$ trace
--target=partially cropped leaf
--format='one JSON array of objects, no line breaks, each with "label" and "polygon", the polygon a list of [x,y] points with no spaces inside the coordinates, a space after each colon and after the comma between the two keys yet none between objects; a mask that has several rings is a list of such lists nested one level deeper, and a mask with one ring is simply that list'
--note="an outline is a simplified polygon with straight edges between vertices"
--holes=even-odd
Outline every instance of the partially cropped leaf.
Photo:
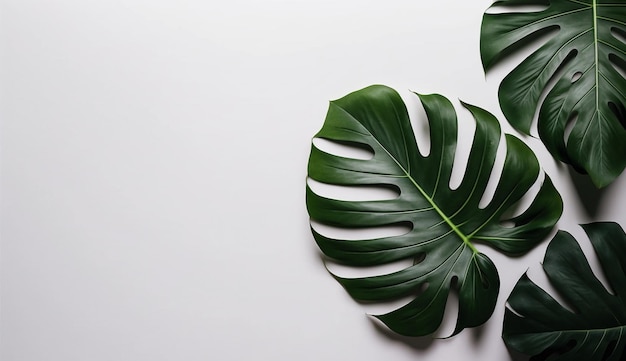
[{"label": "partially cropped leaf", "polygon": [[434,333],[441,323],[448,295],[455,283],[459,296],[459,311],[454,335],[467,327],[477,326],[485,322],[492,314],[499,290],[499,280],[496,268],[490,259],[476,249],[474,242],[481,242],[508,253],[524,253],[542,240],[561,216],[562,200],[547,176],[529,208],[520,215],[506,220],[504,214],[523,196],[538,178],[539,164],[531,150],[515,137],[506,135],[507,151],[502,173],[493,198],[484,208],[479,207],[493,167],[501,134],[498,122],[491,114],[479,108],[464,104],[476,119],[476,129],[467,167],[460,185],[455,190],[449,187],[457,140],[457,118],[452,104],[441,95],[418,95],[429,118],[431,146],[428,157],[419,153],[405,104],[395,90],[382,86],[371,86],[331,102],[324,125],[316,136],[335,142],[369,148],[375,154],[370,160],[354,159],[329,154],[313,145],[308,166],[309,177],[323,183],[346,186],[385,185],[397,188],[401,193],[396,199],[371,201],[350,201],[331,199],[316,194],[307,185],[307,206],[311,219],[320,223],[347,229],[358,227],[375,227],[409,223],[412,229],[404,235],[357,240],[335,239],[313,231],[316,242],[327,256],[350,266],[373,266],[405,259],[414,260],[414,265],[393,273],[361,278],[336,278],[355,299],[370,301],[383,301],[418,294],[410,303],[389,313],[376,316],[395,332],[405,335],[418,336]]},{"label": "partially cropped leaf", "polygon": [[626,271],[626,236],[620,225],[613,223],[593,223],[582,226],[589,237],[605,275],[608,279],[610,289],[606,289],[593,273],[576,240],[568,233],[560,231],[549,244],[543,264],[544,269],[551,283],[564,299],[572,310],[565,307],[536,285],[525,275],[519,280],[508,300],[509,308],[505,312],[503,337],[507,345],[525,354],[536,355],[532,360],[549,360],[559,361],[569,360],[602,361],[623,360],[626,355]]},{"label": "partially cropped leaf", "polygon": [[[626,45],[623,38],[626,33],[626,2],[613,0],[502,0],[494,2],[494,6],[545,5],[547,9],[540,11],[485,14],[483,18],[480,49],[483,65],[486,71],[490,69],[502,58],[532,41],[539,35],[556,31],[542,46],[523,61],[502,81],[499,91],[500,105],[508,121],[518,130],[529,135],[534,114],[539,106],[538,125],[539,136],[549,150],[556,158],[573,165],[576,169],[588,173],[597,187],[606,186],[622,173],[626,163],[626,80],[617,69],[625,69],[626,59]],[[556,80],[554,87],[549,90],[545,99],[541,100],[541,93],[548,88],[551,78]]]}]

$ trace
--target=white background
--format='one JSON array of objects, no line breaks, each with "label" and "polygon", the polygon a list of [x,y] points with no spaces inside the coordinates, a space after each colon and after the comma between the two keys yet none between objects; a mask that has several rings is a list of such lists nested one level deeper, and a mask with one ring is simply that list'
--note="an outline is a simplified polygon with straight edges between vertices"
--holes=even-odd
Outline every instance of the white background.
[{"label": "white background", "polygon": [[[0,5],[1,241],[0,357],[2,361],[143,360],[426,360],[521,360],[520,355],[510,355],[500,338],[505,299],[516,281],[528,268],[533,278],[543,283],[540,265],[547,241],[524,257],[512,259],[482,247],[498,266],[502,284],[497,309],[487,325],[447,340],[411,339],[387,334],[366,316],[367,307],[353,301],[326,271],[310,232],[304,197],[307,161],[311,139],[323,122],[328,101],[376,82],[395,87],[408,102],[416,125],[425,122],[410,91],[443,93],[457,105],[466,146],[471,140],[471,118],[456,99],[484,107],[503,119],[497,103],[497,85],[514,62],[507,63],[485,77],[479,58],[480,20],[490,1],[343,0],[237,1],[165,0],[3,0]],[[618,207],[626,201],[624,176],[603,192],[594,191],[588,180],[553,161],[537,139],[526,138],[563,196],[566,209],[558,226],[585,240],[576,224],[607,219],[626,224],[626,215]]]}]

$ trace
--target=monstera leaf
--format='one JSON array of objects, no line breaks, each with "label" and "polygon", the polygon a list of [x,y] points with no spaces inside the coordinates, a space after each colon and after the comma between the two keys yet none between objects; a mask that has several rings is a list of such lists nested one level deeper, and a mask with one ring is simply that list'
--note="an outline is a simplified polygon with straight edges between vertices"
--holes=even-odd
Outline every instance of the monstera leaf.
[{"label": "monstera leaf", "polygon": [[[596,186],[602,187],[612,182],[623,170],[626,164],[626,81],[618,70],[625,69],[626,45],[623,40],[626,33],[626,2],[611,0],[502,0],[494,2],[494,6],[543,5],[547,6],[546,10],[531,12],[514,12],[484,15],[481,33],[481,56],[485,70],[491,69],[498,61],[509,53],[522,47],[538,35],[559,29],[547,42],[515,68],[501,83],[499,91],[500,105],[507,119],[518,130],[529,134],[535,112],[541,102],[538,118],[538,131],[540,137],[553,156],[572,165],[580,171],[588,173]],[[554,87],[549,90],[545,99],[541,101],[541,93],[548,88],[550,79],[557,79]]]},{"label": "monstera leaf", "polygon": [[570,305],[572,310],[567,309],[535,284],[525,275],[517,283],[508,300],[508,304],[513,310],[507,309],[505,314],[503,336],[506,343],[511,347],[526,354],[537,355],[533,360],[544,360],[551,356],[550,360],[572,360],[599,361],[624,360],[626,344],[626,257],[626,236],[620,226],[614,223],[593,223],[582,226],[589,237],[610,285],[609,290],[595,277],[575,239],[568,233],[560,231],[550,243],[544,260],[543,267],[551,283]]},{"label": "monstera leaf", "polygon": [[397,333],[412,336],[432,334],[441,323],[447,298],[453,285],[458,289],[459,311],[455,332],[484,323],[492,314],[498,293],[499,279],[495,266],[489,258],[477,250],[474,243],[480,241],[507,253],[523,253],[542,240],[561,216],[562,200],[547,176],[530,206],[520,215],[505,221],[503,214],[525,194],[538,177],[539,165],[531,150],[515,137],[506,135],[507,151],[502,173],[493,198],[484,208],[479,206],[492,170],[501,133],[497,120],[486,111],[470,105],[464,105],[476,118],[476,129],[466,171],[460,185],[455,190],[449,187],[457,139],[457,122],[454,108],[447,99],[439,95],[418,95],[429,118],[431,144],[429,156],[422,156],[419,152],[404,103],[396,92],[385,86],[371,86],[331,102],[324,125],[316,136],[335,142],[369,148],[375,154],[368,160],[347,158],[326,153],[313,145],[310,156],[308,171],[310,178],[323,183],[345,186],[363,186],[384,185],[397,188],[401,194],[396,199],[369,201],[349,201],[332,199],[318,195],[307,186],[307,206],[311,219],[320,223],[347,229],[358,227],[376,227],[398,224],[411,224],[411,230],[403,235],[357,240],[335,239],[313,231],[314,238],[322,251],[329,257],[350,266],[373,266],[405,259],[414,260],[414,265],[397,272],[364,278],[336,278],[355,299],[369,301],[383,301],[418,294],[410,303],[389,313],[375,316]]}]

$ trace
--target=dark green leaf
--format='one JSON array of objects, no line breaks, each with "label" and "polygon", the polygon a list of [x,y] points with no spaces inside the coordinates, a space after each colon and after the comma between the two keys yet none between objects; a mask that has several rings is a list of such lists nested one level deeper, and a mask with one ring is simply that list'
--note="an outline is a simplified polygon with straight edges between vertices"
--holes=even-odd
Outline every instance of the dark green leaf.
[{"label": "dark green leaf", "polygon": [[551,360],[571,360],[600,361],[623,360],[626,343],[626,256],[626,236],[620,226],[614,223],[593,223],[582,226],[590,239],[611,289],[607,290],[593,273],[576,240],[568,233],[560,231],[549,244],[543,265],[545,271],[551,283],[573,310],[568,310],[535,284],[525,275],[519,280],[508,300],[509,308],[505,313],[503,337],[507,345],[523,353],[536,356],[533,360],[545,360],[549,355]]},{"label": "dark green leaf", "polygon": [[[534,115],[539,105],[538,132],[545,145],[556,158],[571,164],[577,169],[588,173],[596,186],[602,187],[607,185],[620,175],[626,165],[626,80],[617,69],[625,69],[626,45],[622,40],[626,30],[626,2],[613,0],[503,0],[495,2],[493,6],[546,5],[546,10],[531,12],[514,12],[484,15],[481,33],[481,55],[484,68],[488,70],[502,58],[532,41],[541,34],[556,30],[556,34],[512,71],[501,83],[499,93],[500,105],[508,121],[518,130],[529,134]],[[556,83],[542,102],[540,96],[554,77]],[[568,123],[571,123],[571,133],[567,135]]]},{"label": "dark green leaf", "polygon": [[[340,262],[354,266],[373,266],[404,259],[415,259],[415,264],[398,272],[366,278],[336,278],[355,299],[371,301],[384,301],[422,292],[408,304],[387,314],[376,316],[399,334],[415,336],[431,334],[440,326],[452,283],[457,285],[459,294],[459,313],[454,333],[483,323],[492,315],[499,288],[499,279],[494,264],[474,247],[474,241],[480,241],[507,253],[524,253],[542,240],[560,217],[562,206],[561,198],[547,177],[529,208],[519,216],[506,220],[504,214],[525,194],[538,177],[539,167],[536,157],[521,141],[510,135],[506,136],[507,152],[502,174],[493,198],[485,208],[478,207],[492,170],[501,133],[497,120],[489,113],[479,108],[464,104],[476,119],[476,130],[465,174],[459,187],[453,190],[449,186],[457,139],[457,120],[453,105],[441,95],[418,95],[429,118],[431,145],[429,156],[424,157],[419,152],[404,103],[396,92],[385,86],[371,86],[331,103],[324,126],[316,136],[340,143],[355,144],[371,149],[375,155],[369,160],[352,159],[329,154],[313,146],[309,161],[309,177],[323,183],[347,186],[382,185],[393,186],[401,191],[397,199],[374,201],[343,201],[320,196],[307,187],[307,206],[311,219],[324,224],[345,228],[372,227],[409,223],[412,230],[403,235],[361,240],[344,240],[327,237],[313,230],[315,240],[326,255]],[[503,221],[511,222],[514,226],[502,225]]]}]

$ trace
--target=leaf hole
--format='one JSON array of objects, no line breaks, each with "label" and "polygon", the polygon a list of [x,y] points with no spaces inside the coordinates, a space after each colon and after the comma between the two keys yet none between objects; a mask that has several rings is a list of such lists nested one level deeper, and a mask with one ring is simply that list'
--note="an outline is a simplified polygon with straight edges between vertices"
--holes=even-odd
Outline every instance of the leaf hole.
[{"label": "leaf hole", "polygon": [[426,258],[426,253],[422,253],[415,257],[414,256],[413,265],[416,265],[423,262]]},{"label": "leaf hole", "polygon": [[614,69],[624,78],[626,79],[626,61],[625,61],[620,57],[614,54],[609,54],[609,60]]},{"label": "leaf hole", "polygon": [[397,199],[400,195],[400,189],[394,185],[384,184],[364,186],[366,185],[345,186],[323,183],[310,178],[308,178],[307,183],[313,192],[323,197],[337,200],[348,201],[377,201]]},{"label": "leaf hole", "polygon": [[601,360],[604,361],[608,360],[611,357],[615,350],[617,343],[617,341],[615,340],[611,340],[608,344]]},{"label": "leaf hole", "polygon": [[619,121],[622,127],[626,129],[626,108],[621,104],[618,105],[613,102],[609,102],[608,105],[611,110],[615,115]]},{"label": "leaf hole", "polygon": [[611,30],[611,34],[618,40],[625,44],[626,44],[626,33],[625,31],[621,29],[616,27],[612,27]]},{"label": "leaf hole", "polygon": [[[626,80],[626,62],[622,58],[612,54],[609,55],[609,60],[614,69]],[[623,104],[616,104],[613,102],[609,102],[609,107],[616,116],[623,128],[626,128],[626,112]]]},{"label": "leaf hole", "polygon": [[575,340],[569,340],[565,345],[561,346],[551,346],[547,348],[541,353],[530,358],[529,361],[545,361],[549,359],[553,359],[570,351],[574,349],[577,344]]},{"label": "leaf hole", "polygon": [[570,115],[570,116],[565,125],[564,132],[564,139],[566,144],[567,144],[570,136],[574,128],[578,118],[578,114],[579,113],[575,112]]},{"label": "leaf hole", "polygon": [[575,72],[572,76],[571,83],[574,83],[580,79],[583,73],[579,71],[580,72]]},{"label": "leaf hole", "polygon": [[325,138],[314,138],[312,142],[314,146],[320,150],[330,154],[346,158],[362,160],[371,160],[374,156],[374,152],[372,148],[367,145],[361,143],[342,141],[323,139]]},{"label": "leaf hole", "polygon": [[381,238],[399,236],[405,235],[411,232],[412,228],[412,224],[410,222],[406,222],[374,227],[356,227],[352,228],[340,227],[336,227],[311,220],[311,226],[315,231],[324,236],[330,238],[347,241],[354,240],[364,240]]},{"label": "leaf hole", "polygon": [[540,12],[546,10],[549,6],[543,2],[538,1],[536,2],[530,3],[522,5],[496,5],[489,7],[485,13],[490,14],[494,14],[519,13],[527,13]]}]

